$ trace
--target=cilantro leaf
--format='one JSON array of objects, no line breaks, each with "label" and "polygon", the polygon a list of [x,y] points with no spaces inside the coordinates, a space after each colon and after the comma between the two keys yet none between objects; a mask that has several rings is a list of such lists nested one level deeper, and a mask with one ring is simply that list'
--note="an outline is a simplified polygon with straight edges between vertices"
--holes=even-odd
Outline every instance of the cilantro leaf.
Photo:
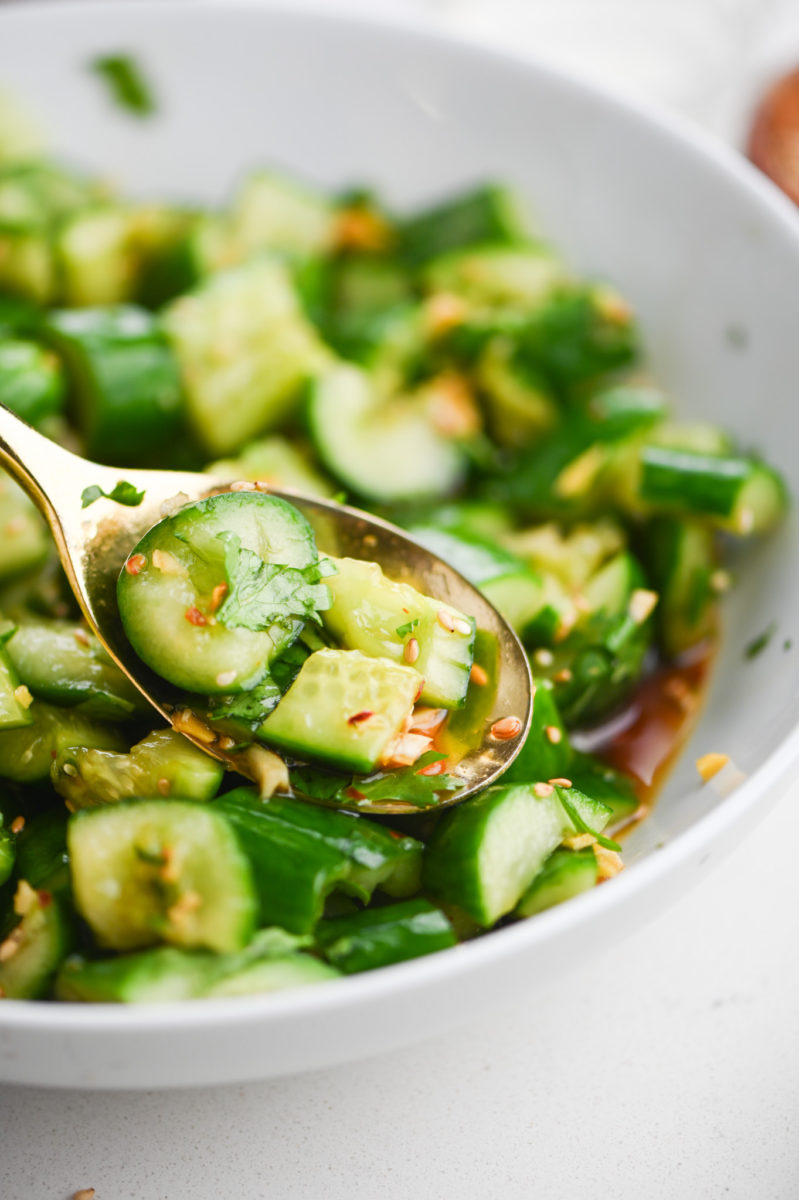
[{"label": "cilantro leaf", "polygon": [[271,712],[294,681],[308,655],[308,649],[296,642],[284,652],[271,666],[270,672],[253,689],[229,696],[211,698],[209,717],[213,720],[232,719],[248,726],[254,732]]},{"label": "cilantro leaf", "polygon": [[419,619],[415,618],[402,625],[397,627],[395,631],[398,637],[403,638],[412,632],[419,625]]},{"label": "cilantro leaf", "polygon": [[583,818],[569,795],[569,789],[558,786],[555,791],[566,814],[578,833],[586,833],[594,837],[599,845],[607,849],[620,852],[622,848],[617,842],[605,837],[589,826]]},{"label": "cilantro leaf", "polygon": [[81,494],[82,508],[86,508],[97,500],[103,497],[125,506],[134,507],[141,504],[145,494],[144,490],[140,491],[127,481],[120,480],[110,492],[106,492],[98,485],[92,485],[84,489]]},{"label": "cilantro leaf", "polygon": [[229,590],[223,603],[216,614],[217,622],[229,628],[244,628],[256,631],[265,631],[275,625],[291,626],[295,620],[319,620],[319,612],[331,607],[330,590],[320,581],[335,570],[327,559],[301,568],[265,562],[259,555],[241,545],[240,538],[229,530],[217,535],[224,546],[224,564]]},{"label": "cilantro leaf", "polygon": [[324,801],[348,804],[363,799],[373,802],[392,800],[401,801],[422,809],[437,806],[440,793],[464,787],[464,780],[451,774],[421,775],[419,771],[435,762],[443,760],[445,756],[435,751],[429,751],[411,766],[383,772],[370,778],[356,775],[346,776],[306,766],[297,766],[290,769],[291,784],[297,791]]},{"label": "cilantro leaf", "polygon": [[105,82],[114,101],[118,106],[139,117],[150,116],[155,110],[155,102],[150,85],[145,79],[137,62],[130,55],[113,54],[97,57],[89,63],[90,69]]}]

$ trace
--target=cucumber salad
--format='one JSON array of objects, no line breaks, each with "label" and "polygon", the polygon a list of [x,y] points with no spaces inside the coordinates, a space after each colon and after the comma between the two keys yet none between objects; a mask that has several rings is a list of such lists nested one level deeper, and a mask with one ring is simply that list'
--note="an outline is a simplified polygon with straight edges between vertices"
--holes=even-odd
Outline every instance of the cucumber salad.
[{"label": "cucumber salad", "polygon": [[[500,184],[473,186],[416,213],[398,215],[368,189],[329,194],[269,169],[249,173],[220,210],[121,198],[101,182],[43,157],[0,124],[0,401],[44,433],[120,470],[116,501],[136,504],[125,467],[204,468],[235,486],[168,513],[125,559],[118,581],[119,615],[134,650],[180,697],[174,729],[164,727],[84,626],[39,513],[6,475],[0,479],[0,993],[2,998],[141,1003],[269,992],[386,966],[445,949],[551,907],[608,880],[622,869],[620,833],[647,814],[654,792],[692,724],[717,639],[721,596],[733,580],[723,558],[732,542],[768,534],[787,506],[783,480],[724,430],[673,414],[669,400],[645,372],[632,308],[607,282],[583,279],[528,226],[517,197]],[[482,739],[496,663],[471,614],[386,575],[378,562],[328,555],[300,510],[269,488],[350,502],[394,522],[476,585],[515,629],[529,654],[536,687],[531,731],[501,782],[443,811],[440,800],[458,789],[457,748]],[[252,786],[180,735],[210,726],[251,763]],[[414,809],[409,816],[359,816],[358,800],[396,798]],[[522,726],[511,713],[494,736],[517,737]],[[100,492],[87,477],[86,504]]]}]

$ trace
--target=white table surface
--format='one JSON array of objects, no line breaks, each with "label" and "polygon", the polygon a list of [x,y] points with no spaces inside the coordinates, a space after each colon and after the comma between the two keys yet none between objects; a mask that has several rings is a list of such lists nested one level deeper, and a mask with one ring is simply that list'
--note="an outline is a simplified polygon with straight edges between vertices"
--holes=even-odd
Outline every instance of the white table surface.
[{"label": "white table surface", "polygon": [[[97,1200],[317,1200],[495,1200],[573,1200],[796,1200],[799,1195],[799,942],[799,782],[743,845],[703,883],[653,923],[600,958],[575,964],[571,974],[514,997],[480,1023],[411,1050],[352,1066],[280,1081],[199,1091],[119,1094],[0,1088],[0,1200],[67,1200],[78,1188],[95,1187]],[[773,0],[771,16],[726,92],[691,114],[730,138],[740,133],[742,107],[777,64],[799,58],[799,14],[795,0]],[[485,27],[485,16],[468,3],[462,26]],[[440,4],[437,18],[459,25],[458,4]],[[506,20],[496,36],[512,36]]]}]

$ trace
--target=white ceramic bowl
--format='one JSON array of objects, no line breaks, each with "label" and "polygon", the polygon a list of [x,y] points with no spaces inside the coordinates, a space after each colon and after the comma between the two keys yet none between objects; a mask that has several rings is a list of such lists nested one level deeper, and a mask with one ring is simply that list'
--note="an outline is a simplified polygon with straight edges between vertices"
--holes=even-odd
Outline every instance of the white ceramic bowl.
[{"label": "white ceramic bowl", "polygon": [[[726,425],[796,479],[799,261],[799,222],[788,204],[743,162],[684,126],[638,109],[547,68],[411,29],[298,11],[235,6],[221,1],[207,6],[174,4],[13,6],[0,12],[0,82],[35,107],[61,155],[113,177],[126,191],[221,201],[235,175],[255,163],[279,164],[330,187],[366,179],[398,206],[413,205],[477,179],[507,180],[528,197],[540,227],[582,271],[613,279],[638,308],[655,371],[682,411]],[[799,590],[799,545],[794,517],[773,538],[749,551],[727,611],[725,642],[703,719],[651,818],[627,844],[628,871],[611,883],[548,913],[453,950],[379,972],[276,996],[131,1009],[6,1001],[0,1004],[0,1079],[53,1086],[148,1087],[244,1080],[330,1065],[402,1045],[473,1017],[508,993],[579,960],[643,922],[707,871],[767,808],[799,755],[799,636],[794,598]],[[161,102],[156,120],[137,122],[107,104],[85,63],[98,53],[133,52],[145,65]],[[730,797],[698,786],[693,759],[709,749],[730,752],[747,778]],[[780,631],[760,658],[746,662],[741,648],[774,618]]]}]

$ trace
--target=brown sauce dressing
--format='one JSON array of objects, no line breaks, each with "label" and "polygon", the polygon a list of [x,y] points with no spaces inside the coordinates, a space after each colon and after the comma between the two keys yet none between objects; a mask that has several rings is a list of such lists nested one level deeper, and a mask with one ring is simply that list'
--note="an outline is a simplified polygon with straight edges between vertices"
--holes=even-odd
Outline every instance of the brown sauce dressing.
[{"label": "brown sauce dressing", "polygon": [[631,721],[604,743],[598,741],[595,752],[612,766],[628,774],[633,780],[640,803],[638,809],[618,832],[627,833],[650,814],[658,793],[698,720],[707,691],[716,646],[704,645],[699,652],[694,652],[688,662],[661,666],[642,682],[631,702]]}]

